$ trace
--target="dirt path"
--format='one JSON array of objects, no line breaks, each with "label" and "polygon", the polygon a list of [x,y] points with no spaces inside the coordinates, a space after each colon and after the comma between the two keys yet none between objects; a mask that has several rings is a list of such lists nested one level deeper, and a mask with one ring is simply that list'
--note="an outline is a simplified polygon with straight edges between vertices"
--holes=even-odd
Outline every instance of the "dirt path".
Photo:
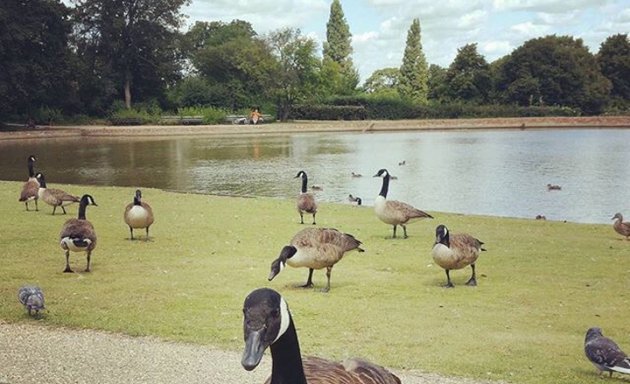
[{"label": "dirt path", "polygon": [[[162,341],[155,338],[128,336],[90,330],[76,330],[46,327],[32,324],[9,324],[0,322],[0,384],[54,383],[119,384],[159,383],[178,384],[216,383],[225,384],[246,384],[263,383],[271,371],[270,357],[267,352],[261,365],[252,372],[245,371],[240,364],[240,353],[220,350],[203,346]],[[405,384],[473,384],[492,383],[463,379],[458,379],[412,371],[396,372]]]}]

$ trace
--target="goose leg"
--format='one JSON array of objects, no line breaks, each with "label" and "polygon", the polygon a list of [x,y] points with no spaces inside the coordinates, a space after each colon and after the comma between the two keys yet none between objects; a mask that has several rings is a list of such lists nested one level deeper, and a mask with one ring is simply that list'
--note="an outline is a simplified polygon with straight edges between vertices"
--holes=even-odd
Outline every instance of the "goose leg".
[{"label": "goose leg", "polygon": [[88,250],[87,253],[87,266],[85,270],[85,272],[90,272],[91,253],[91,250]]},{"label": "goose leg", "polygon": [[316,225],[316,223],[315,219],[316,213],[313,213],[313,223],[311,224]]},{"label": "goose leg", "polygon": [[300,211],[301,223],[302,224],[304,224],[303,215],[302,211],[301,213]]},{"label": "goose leg", "polygon": [[471,286],[475,286],[477,285],[476,278],[475,267],[475,263],[471,264],[472,271],[472,275],[470,279],[467,281],[466,285]]},{"label": "goose leg", "polygon": [[145,241],[149,241],[149,227],[147,227],[146,230],[146,236]]},{"label": "goose leg", "polygon": [[330,288],[330,280],[332,267],[327,267],[327,273],[326,271],[327,281],[327,285],[323,290],[322,288],[322,292],[329,292]]},{"label": "goose leg", "polygon": [[66,266],[63,272],[66,273],[71,273],[74,271],[70,268],[69,261],[69,250],[66,250],[65,256],[66,258]]},{"label": "goose leg", "polygon": [[403,238],[406,238],[404,239],[408,238],[408,236],[406,230],[406,225],[402,224],[401,225],[402,229],[403,227],[404,234]]},{"label": "goose leg", "polygon": [[25,201],[26,212],[27,211],[29,211],[28,201]]},{"label": "goose leg", "polygon": [[133,229],[130,225],[129,227],[130,231],[130,240],[134,240],[133,233]]},{"label": "goose leg", "polygon": [[451,281],[450,276],[450,274],[448,269],[445,270],[447,278],[447,284],[443,287],[448,288],[453,288],[454,286]]},{"label": "goose leg", "polygon": [[62,205],[61,207],[63,211],[63,214],[67,214],[67,213],[64,206]]},{"label": "goose leg", "polygon": [[57,206],[53,206],[53,210],[52,215],[55,215],[56,207]]},{"label": "goose leg", "polygon": [[393,227],[393,237],[391,238],[396,238],[396,231],[397,225],[394,224]]},{"label": "goose leg", "polygon": [[313,287],[312,279],[313,271],[315,271],[311,268],[309,268],[309,273],[307,281],[304,285],[300,286],[303,288],[308,288]]},{"label": "goose leg", "polygon": [[39,200],[35,199],[36,211],[38,211],[38,201]]}]

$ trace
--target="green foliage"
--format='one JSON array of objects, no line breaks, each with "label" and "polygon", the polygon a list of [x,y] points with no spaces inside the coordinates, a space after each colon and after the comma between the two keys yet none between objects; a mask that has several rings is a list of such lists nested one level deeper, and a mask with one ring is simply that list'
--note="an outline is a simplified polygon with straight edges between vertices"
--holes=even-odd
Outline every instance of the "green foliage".
[{"label": "green foliage", "polygon": [[221,108],[207,107],[182,107],[184,108],[179,108],[177,112],[179,116],[203,116],[203,124],[220,124],[225,122],[225,117],[229,114],[226,110]]},{"label": "green foliage", "polygon": [[[585,330],[598,325],[612,338],[625,337],[630,330],[622,310],[628,306],[629,241],[620,240],[609,225],[582,224],[450,214],[431,212],[438,219],[410,224],[408,239],[391,240],[391,227],[377,220],[372,209],[339,204],[321,204],[318,220],[323,225],[347,232],[364,242],[365,253],[350,252],[333,268],[330,293],[319,292],[326,282],[325,271],[314,271],[315,289],[294,288],[306,280],[306,268],[287,268],[271,282],[267,281],[270,262],[300,228],[292,199],[240,198],[174,193],[145,187],[143,197],[157,214],[149,242],[128,240],[129,233],[121,215],[130,201],[136,188],[63,185],[57,186],[75,195],[91,193],[99,206],[88,208],[87,218],[94,224],[99,240],[92,257],[92,273],[62,274],[65,260],[57,238],[65,216],[50,216],[50,207],[40,207],[40,212],[26,212],[16,198],[0,199],[3,263],[0,272],[0,320],[18,324],[33,323],[16,298],[17,288],[26,283],[41,285],[46,295],[47,312],[37,323],[51,327],[88,328],[192,343],[242,352],[242,306],[245,296],[255,288],[268,287],[278,290],[287,300],[297,326],[303,354],[343,360],[352,345],[352,356],[359,356],[396,369],[414,369],[446,375],[525,384],[583,384],[601,382],[594,367],[585,359],[582,348]],[[465,287],[471,269],[450,272],[456,288],[444,290],[445,272],[434,264],[430,255],[435,226],[444,222],[452,232],[468,232],[485,242],[486,249],[477,262],[478,287]],[[22,183],[2,181],[0,196],[18,196]],[[78,272],[85,266],[85,255],[73,252],[70,264]],[[602,293],[615,292],[615,300],[602,300]],[[70,206],[68,217],[76,215],[76,206]],[[28,246],[24,241],[25,232],[29,234]]]},{"label": "green foliage", "polygon": [[351,43],[352,37],[339,0],[333,0],[331,4],[329,20],[326,25],[326,40],[323,44],[323,66],[329,70],[322,77],[323,82],[331,78],[340,77],[337,80],[327,84],[330,88],[329,94],[346,95],[353,93],[359,81],[358,71],[354,67],[351,56],[352,52],[352,47]]},{"label": "green foliage", "polygon": [[140,106],[129,109],[125,107],[114,110],[110,115],[109,120],[112,125],[131,125],[154,124],[158,123],[161,115],[161,111],[152,107],[144,107]]},{"label": "green foliage", "polygon": [[463,47],[458,49],[458,53],[453,62],[446,72],[445,80],[446,92],[450,100],[470,102],[481,104],[487,102],[492,86],[490,68],[484,57],[478,53],[476,44],[468,44]]},{"label": "green foliage", "polygon": [[576,40],[567,36],[559,37],[554,35],[530,40],[515,50],[504,61],[499,72],[498,89],[503,95],[504,102],[522,105],[552,105],[573,107],[581,109],[584,114],[596,114],[602,111],[606,103],[610,89],[610,83],[600,72],[596,60],[584,45],[581,39]]},{"label": "green foliage", "polygon": [[369,94],[379,95],[383,96],[392,95],[397,91],[400,74],[400,70],[397,68],[384,68],[374,71],[372,74],[364,83],[363,87],[363,91]]},{"label": "green foliage", "polygon": [[596,57],[602,73],[612,84],[611,95],[613,97],[630,102],[630,41],[627,34],[618,34],[609,37],[601,44],[600,49]]},{"label": "green foliage", "polygon": [[304,120],[365,120],[368,115],[366,108],[362,106],[343,106],[311,104],[307,105],[293,105],[290,114],[291,119]]},{"label": "green foliage", "polygon": [[398,91],[403,98],[418,104],[426,104],[428,92],[428,66],[422,48],[420,30],[420,23],[418,18],[415,18],[408,32],[405,50],[399,76]]},{"label": "green foliage", "polygon": [[429,66],[428,77],[428,99],[434,101],[446,101],[448,98],[447,69],[441,67],[438,65],[432,64]]}]

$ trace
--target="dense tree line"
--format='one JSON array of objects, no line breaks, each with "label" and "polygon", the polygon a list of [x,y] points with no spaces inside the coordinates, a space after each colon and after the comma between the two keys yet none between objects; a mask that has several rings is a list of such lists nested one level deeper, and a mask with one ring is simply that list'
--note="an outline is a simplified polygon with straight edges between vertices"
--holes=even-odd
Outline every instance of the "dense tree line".
[{"label": "dense tree line", "polygon": [[[626,33],[607,37],[596,54],[590,52],[580,38],[552,35],[529,40],[508,55],[490,63],[478,52],[475,42],[460,47],[452,63],[446,68],[427,63],[422,47],[420,19],[415,18],[410,25],[400,67],[377,69],[360,87],[358,73],[352,60],[351,32],[339,0],[332,0],[321,57],[317,43],[297,29],[285,28],[260,36],[247,21],[218,22],[197,22],[186,31],[182,31],[184,16],[180,11],[191,0],[74,0],[71,8],[57,0],[3,0],[0,5],[0,121],[22,121],[28,118],[46,121],[71,116],[107,117],[121,111],[148,111],[156,114],[207,108],[233,113],[257,106],[283,120],[311,113],[304,106],[327,111],[313,118],[362,118],[373,116],[377,109],[390,118],[424,116],[422,111],[450,111],[470,109],[491,114],[495,105],[497,116],[506,113],[528,113],[525,108],[562,107],[578,114],[627,113],[630,105],[630,42]],[[343,111],[343,103],[353,106]]]}]

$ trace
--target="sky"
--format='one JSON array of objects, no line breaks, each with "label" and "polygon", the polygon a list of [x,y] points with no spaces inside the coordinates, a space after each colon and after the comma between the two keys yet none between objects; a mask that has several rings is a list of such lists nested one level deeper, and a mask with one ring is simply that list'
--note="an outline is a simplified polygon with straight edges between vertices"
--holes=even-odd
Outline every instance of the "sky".
[{"label": "sky", "polygon": [[[352,36],[353,62],[359,72],[362,84],[375,70],[390,67],[400,67],[406,42],[407,33],[414,18],[420,20],[422,48],[428,63],[448,67],[457,54],[457,50],[467,44],[476,43],[478,51],[489,63],[508,54],[528,40],[548,35],[565,35],[581,38],[592,53],[597,53],[601,44],[607,37],[617,34],[630,32],[630,0],[412,0],[341,0],[341,5]],[[219,21],[228,22],[237,19],[249,22],[260,36],[284,27],[299,28],[303,35],[313,38],[318,44],[320,57],[322,44],[326,39],[326,25],[329,19],[331,0],[192,0],[191,4],[181,10],[187,17],[185,30],[196,21]]]}]

